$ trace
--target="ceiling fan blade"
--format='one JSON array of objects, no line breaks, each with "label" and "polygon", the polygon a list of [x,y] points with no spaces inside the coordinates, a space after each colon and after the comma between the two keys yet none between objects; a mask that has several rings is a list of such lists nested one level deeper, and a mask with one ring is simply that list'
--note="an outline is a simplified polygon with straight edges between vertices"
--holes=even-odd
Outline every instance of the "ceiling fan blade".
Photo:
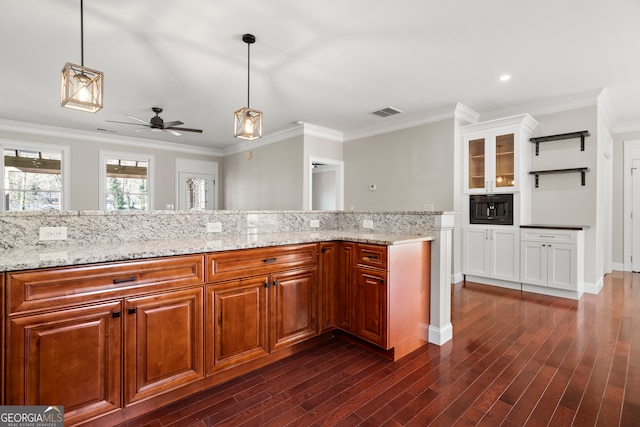
[{"label": "ceiling fan blade", "polygon": [[167,132],[175,136],[180,136],[181,134],[177,132],[172,129],[164,128],[163,131]]},{"label": "ceiling fan blade", "polygon": [[163,128],[170,128],[179,125],[183,124],[183,122],[179,121],[173,121],[169,122],[164,122]]},{"label": "ceiling fan blade", "polygon": [[142,123],[148,124],[149,122],[148,120],[144,120],[128,114],[126,114],[124,115],[130,118],[138,121]]},{"label": "ceiling fan blade", "polygon": [[179,127],[175,127],[169,128],[165,127],[165,130],[168,129],[180,131],[189,132],[201,133],[204,132],[200,129],[185,128]]},{"label": "ceiling fan blade", "polygon": [[145,123],[145,124],[132,123],[128,122],[116,121],[110,120],[106,120],[106,122],[110,122],[115,123],[125,124],[139,126],[144,126],[149,127],[149,124]]}]

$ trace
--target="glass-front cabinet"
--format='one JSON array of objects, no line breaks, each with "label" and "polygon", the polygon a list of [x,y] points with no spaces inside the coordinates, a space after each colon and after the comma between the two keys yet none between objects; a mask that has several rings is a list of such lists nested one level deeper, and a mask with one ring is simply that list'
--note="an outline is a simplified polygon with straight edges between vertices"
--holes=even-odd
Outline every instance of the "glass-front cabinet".
[{"label": "glass-front cabinet", "polygon": [[[518,151],[528,149],[527,140],[531,133],[532,127],[527,122],[530,117],[529,115],[506,119],[469,125],[461,127],[464,146],[464,182],[466,193],[495,193],[514,192],[518,190],[522,180],[522,169],[521,164],[522,154]],[[509,125],[504,125],[506,121]]]}]

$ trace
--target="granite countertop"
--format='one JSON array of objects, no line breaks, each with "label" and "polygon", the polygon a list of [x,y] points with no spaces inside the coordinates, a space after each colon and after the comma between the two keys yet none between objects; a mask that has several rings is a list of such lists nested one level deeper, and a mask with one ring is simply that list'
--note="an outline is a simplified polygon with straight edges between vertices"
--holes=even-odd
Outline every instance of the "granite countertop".
[{"label": "granite countertop", "polygon": [[520,228],[539,229],[547,229],[568,230],[585,230],[590,227],[586,225],[565,225],[543,224],[530,224],[528,225],[520,225]]},{"label": "granite countertop", "polygon": [[360,243],[391,245],[434,240],[434,235],[383,233],[368,233],[340,230],[323,230],[315,232],[293,232],[261,234],[226,235],[222,234],[204,238],[132,241],[98,244],[65,244],[34,246],[4,250],[0,254],[0,272],[52,267],[66,266],[147,258],[263,247],[339,240]]}]

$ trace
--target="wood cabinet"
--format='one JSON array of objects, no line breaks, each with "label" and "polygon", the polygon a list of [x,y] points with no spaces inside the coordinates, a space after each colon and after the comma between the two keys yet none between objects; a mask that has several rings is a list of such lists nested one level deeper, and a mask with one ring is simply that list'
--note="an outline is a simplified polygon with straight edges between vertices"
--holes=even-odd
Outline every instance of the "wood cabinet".
[{"label": "wood cabinet", "polygon": [[207,265],[209,265],[207,293],[208,308],[205,316],[207,373],[211,373],[263,357],[268,354],[301,342],[318,335],[318,244],[306,244],[269,248],[216,253],[207,255]]},{"label": "wood cabinet", "polygon": [[318,302],[319,334],[336,328],[338,323],[338,296],[340,275],[338,273],[339,269],[340,249],[340,242],[324,242],[319,244],[319,274],[318,295]]},{"label": "wood cabinet", "polygon": [[204,272],[203,255],[194,255],[139,261],[7,273],[8,316],[6,361],[7,367],[7,394],[5,402],[10,405],[65,405],[65,423],[71,425],[116,412],[130,404],[182,385],[203,376],[202,359],[202,299]]},{"label": "wood cabinet", "polygon": [[521,278],[522,283],[569,291],[579,298],[584,289],[584,231],[578,230],[539,229],[521,229],[521,263],[522,267]]},{"label": "wood cabinet", "polygon": [[65,405],[65,422],[71,424],[119,410],[122,405],[121,393],[122,383],[121,361],[122,301],[108,302],[10,318],[8,328],[7,363],[7,405]]},{"label": "wood cabinet", "polygon": [[197,287],[134,298],[126,298],[125,303],[124,326],[125,406],[200,379],[204,377],[203,287]]},{"label": "wood cabinet", "polygon": [[518,230],[513,227],[490,227],[471,226],[463,228],[463,274],[515,282],[519,282],[520,272],[520,251]]},{"label": "wood cabinet", "polygon": [[462,126],[461,131],[463,138],[464,164],[464,188],[466,193],[501,193],[518,191],[521,187],[526,176],[524,169],[528,145],[527,141],[533,130],[537,126],[537,122],[529,115],[523,115]]},{"label": "wood cabinet", "polygon": [[430,265],[430,242],[417,242],[404,244],[387,246],[364,244],[355,244],[355,263],[351,268],[354,273],[351,284],[351,291],[350,311],[347,315],[350,320],[351,332],[358,337],[388,351],[387,355],[395,361],[425,344],[428,338]]},{"label": "wood cabinet", "polygon": [[169,257],[146,260],[1,273],[0,284],[4,286],[2,310],[5,336],[3,405],[65,405],[65,425],[91,424],[116,425],[277,360],[331,336],[318,334],[340,328],[380,347],[394,361],[426,343],[429,313],[430,241],[388,246],[337,242],[329,242]]}]

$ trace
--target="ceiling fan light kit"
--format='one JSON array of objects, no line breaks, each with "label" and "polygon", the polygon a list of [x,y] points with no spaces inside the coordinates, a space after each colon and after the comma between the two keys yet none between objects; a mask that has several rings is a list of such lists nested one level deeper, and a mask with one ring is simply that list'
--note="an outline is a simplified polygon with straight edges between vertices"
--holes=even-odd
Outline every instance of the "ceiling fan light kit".
[{"label": "ceiling fan light kit", "polygon": [[256,39],[254,35],[250,34],[244,34],[242,37],[243,42],[247,44],[248,51],[247,62],[247,106],[235,111],[234,116],[234,137],[247,140],[254,140],[262,137],[262,119],[263,115],[262,111],[250,108],[250,45],[254,43]]},{"label": "ceiling fan light kit", "polygon": [[81,17],[80,21],[81,35],[81,66],[67,62],[63,68],[61,74],[61,106],[67,108],[94,113],[103,108],[104,73],[84,66],[83,31],[83,0],[80,0],[80,13]]}]

